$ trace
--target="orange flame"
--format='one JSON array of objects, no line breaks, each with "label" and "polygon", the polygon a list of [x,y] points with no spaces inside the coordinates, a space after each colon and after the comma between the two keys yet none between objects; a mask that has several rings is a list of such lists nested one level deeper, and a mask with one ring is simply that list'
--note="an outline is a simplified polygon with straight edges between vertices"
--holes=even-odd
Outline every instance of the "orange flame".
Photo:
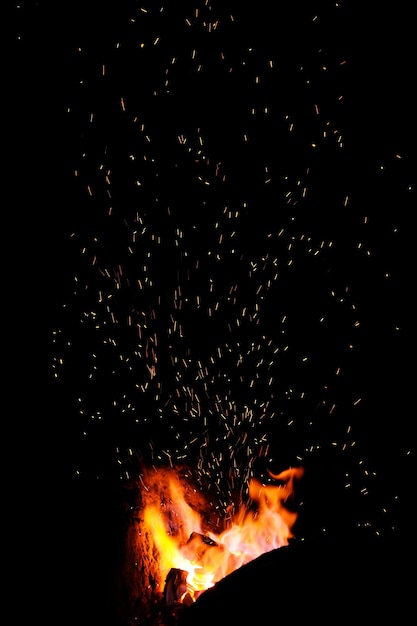
[{"label": "orange flame", "polygon": [[[152,536],[158,559],[158,568],[162,579],[166,579],[170,570],[175,569],[187,572],[186,588],[182,589],[183,598],[186,594],[194,600],[199,594],[233,571],[264,553],[288,544],[297,515],[286,507],[286,503],[294,494],[294,480],[302,476],[304,470],[300,467],[288,469],[276,475],[270,473],[272,478],[282,483],[278,486],[264,485],[253,477],[249,484],[249,496],[255,506],[249,507],[242,505],[228,527],[218,534],[204,528],[201,515],[187,501],[185,488],[176,472],[171,469],[155,470],[156,474],[152,474],[153,491],[147,488],[147,495],[144,510],[144,528]],[[188,501],[192,497],[193,492],[189,490]]]}]

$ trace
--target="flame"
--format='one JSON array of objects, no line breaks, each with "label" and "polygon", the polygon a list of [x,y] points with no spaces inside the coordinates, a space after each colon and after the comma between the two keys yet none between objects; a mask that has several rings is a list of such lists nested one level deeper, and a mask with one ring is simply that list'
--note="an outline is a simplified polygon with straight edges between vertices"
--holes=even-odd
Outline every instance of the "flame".
[{"label": "flame", "polygon": [[226,529],[217,534],[203,527],[203,517],[189,502],[196,493],[191,488],[187,490],[178,473],[171,469],[155,470],[151,478],[151,488],[146,488],[144,512],[144,527],[153,540],[161,579],[166,581],[169,572],[174,569],[187,572],[186,585],[181,591],[181,602],[185,596],[195,599],[199,594],[233,571],[264,553],[288,544],[289,539],[293,537],[292,530],[297,514],[287,508],[286,504],[294,495],[294,481],[303,475],[303,467],[289,468],[277,475],[270,473],[271,477],[282,484],[265,486],[255,478],[250,479],[248,491],[252,506],[241,505]]}]

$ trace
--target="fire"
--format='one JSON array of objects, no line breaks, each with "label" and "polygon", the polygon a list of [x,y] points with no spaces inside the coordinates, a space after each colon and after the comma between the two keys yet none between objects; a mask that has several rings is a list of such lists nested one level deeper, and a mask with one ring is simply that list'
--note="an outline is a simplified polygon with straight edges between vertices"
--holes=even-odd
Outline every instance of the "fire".
[{"label": "fire", "polygon": [[185,484],[179,473],[172,469],[155,470],[145,478],[144,515],[144,530],[152,539],[154,557],[158,558],[158,570],[167,592],[168,577],[176,576],[172,601],[193,602],[201,593],[238,568],[264,553],[288,544],[289,539],[293,537],[292,530],[297,514],[286,507],[286,502],[293,496],[295,480],[302,476],[303,468],[289,468],[277,475],[269,474],[281,484],[266,486],[253,477],[249,484],[249,495],[251,506],[241,505],[228,523],[227,528],[217,533],[210,530],[202,514],[195,509],[201,506],[201,495]]}]

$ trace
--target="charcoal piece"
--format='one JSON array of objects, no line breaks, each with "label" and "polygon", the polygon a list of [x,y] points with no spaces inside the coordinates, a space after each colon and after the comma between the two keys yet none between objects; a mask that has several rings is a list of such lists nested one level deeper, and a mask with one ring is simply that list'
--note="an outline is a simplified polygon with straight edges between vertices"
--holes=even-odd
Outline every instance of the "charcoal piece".
[{"label": "charcoal piece", "polygon": [[165,580],[164,597],[165,604],[168,606],[174,605],[179,602],[182,596],[187,593],[187,580],[188,572],[177,568],[171,568]]}]

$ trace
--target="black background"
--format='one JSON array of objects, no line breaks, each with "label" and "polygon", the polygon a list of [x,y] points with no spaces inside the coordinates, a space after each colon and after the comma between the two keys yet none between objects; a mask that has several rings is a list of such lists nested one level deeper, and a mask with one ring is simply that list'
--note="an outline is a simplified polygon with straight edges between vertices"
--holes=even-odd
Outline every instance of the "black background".
[{"label": "black background", "polygon": [[[4,338],[7,349],[5,403],[12,444],[6,441],[9,476],[19,476],[18,485],[12,489],[11,506],[26,529],[19,540],[23,548],[19,569],[23,598],[35,589],[35,598],[29,602],[29,610],[54,623],[117,624],[108,605],[108,583],[113,581],[119,537],[120,492],[109,471],[107,480],[98,481],[88,476],[83,484],[74,484],[73,461],[78,452],[78,433],[74,425],[70,374],[60,388],[51,379],[51,353],[50,336],[78,262],[67,239],[72,226],[89,228],[71,171],[80,149],[80,133],[76,118],[69,122],[64,108],[73,97],[75,79],[90,68],[75,65],[72,52],[80,40],[97,53],[98,61],[107,41],[126,31],[134,3],[60,2],[15,3],[12,27],[13,42],[6,70],[10,72],[10,83],[4,94],[7,105],[4,132],[7,147],[5,158],[9,190],[4,196],[5,212],[4,245]],[[335,187],[351,179],[350,188],[364,195],[378,221],[369,244],[377,250],[370,270],[363,272],[363,263],[346,271],[355,285],[356,296],[366,313],[360,358],[354,362],[353,376],[366,395],[369,410],[361,424],[356,424],[361,446],[380,474],[376,497],[398,495],[398,503],[390,508],[388,523],[404,535],[410,536],[413,492],[414,422],[413,382],[414,375],[413,319],[414,249],[412,202],[399,201],[397,190],[415,180],[414,138],[415,132],[413,73],[415,57],[411,12],[406,2],[391,4],[355,3],[344,14],[343,28],[323,28],[322,43],[333,50],[347,50],[350,56],[346,80],[348,95],[346,169],[327,172]],[[294,66],[313,46],[301,16],[315,13],[300,2],[285,7],[280,15],[286,26],[281,33],[270,3],[262,2],[253,7],[226,6],[239,14],[243,42],[248,28],[256,45],[286,50]],[[404,155],[400,165],[395,163],[386,183],[369,182],[370,163],[387,162],[397,151]],[[309,224],[311,232],[329,229],[343,241],[343,235],[324,209],[321,216],[313,215]],[[294,307],[309,307],[314,298],[309,274],[297,277],[297,284],[304,286]],[[379,266],[393,272],[394,278],[388,290],[372,278],[380,273]],[[193,115],[193,107],[178,96],[177,120]],[[120,76],[107,88],[116,90],[129,82],[129,54],[125,76]],[[292,112],[300,106],[296,80],[288,103]],[[244,235],[251,244],[256,220],[251,216]],[[311,184],[319,199],[325,181],[316,177]],[[402,328],[401,339],[387,331],[400,319]],[[346,241],[356,240],[357,221],[352,220]],[[388,236],[392,224],[399,224],[400,235],[396,240]],[[329,14],[329,3],[317,3],[317,13]],[[232,119],[235,103],[230,92],[227,115]],[[100,470],[106,475],[105,459],[99,458]],[[304,327],[305,337],[297,336],[301,343],[309,337],[309,328]],[[291,91],[291,71],[286,82]],[[240,155],[228,154],[231,162]],[[152,71],[143,80],[152,81]],[[221,146],[221,136],[213,139]]]}]

